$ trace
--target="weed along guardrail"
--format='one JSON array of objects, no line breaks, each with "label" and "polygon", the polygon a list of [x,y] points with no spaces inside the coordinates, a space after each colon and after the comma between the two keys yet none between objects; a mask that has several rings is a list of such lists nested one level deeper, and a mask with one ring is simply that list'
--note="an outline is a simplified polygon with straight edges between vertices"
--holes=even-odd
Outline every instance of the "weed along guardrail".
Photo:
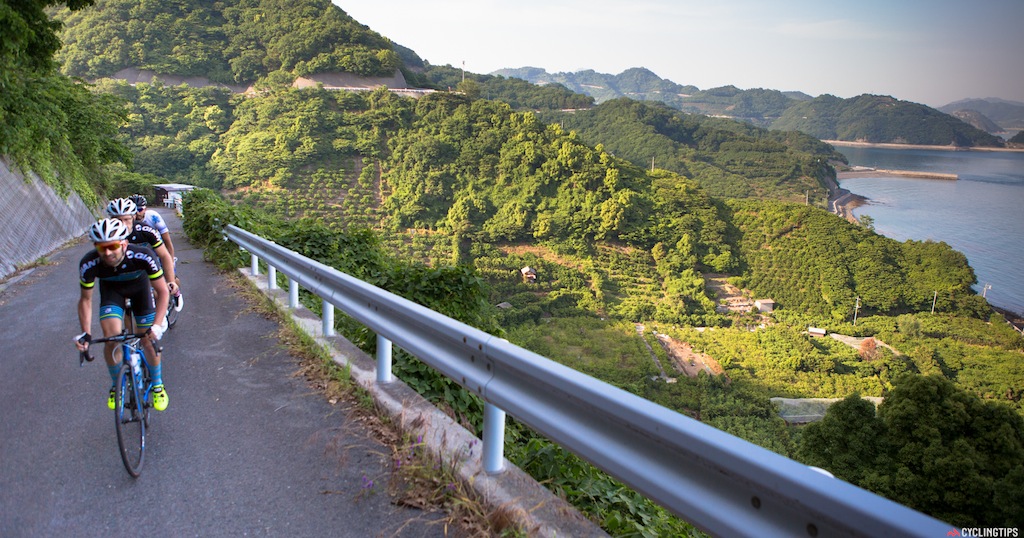
[{"label": "weed along guardrail", "polygon": [[252,255],[250,272],[257,275],[261,258],[267,264],[270,285],[275,287],[277,270],[289,278],[289,305],[297,308],[299,285],[323,299],[323,333],[333,335],[333,309],[337,307],[378,334],[377,382],[391,382],[391,343],[402,348],[486,401],[482,461],[483,470],[492,475],[502,474],[505,413],[509,414],[688,521],[716,536],[944,536],[952,526],[658,405],[376,287],[231,225],[225,235]]}]

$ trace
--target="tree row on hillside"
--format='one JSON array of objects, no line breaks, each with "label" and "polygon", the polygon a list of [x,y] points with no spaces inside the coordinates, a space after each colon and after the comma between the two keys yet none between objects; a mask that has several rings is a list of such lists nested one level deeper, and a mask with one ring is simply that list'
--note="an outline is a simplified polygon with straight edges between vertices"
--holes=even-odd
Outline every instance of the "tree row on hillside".
[{"label": "tree row on hillside", "polygon": [[849,223],[821,210],[804,206],[762,202],[734,201],[729,204],[732,222],[740,231],[739,251],[745,267],[746,285],[762,296],[771,297],[784,307],[842,320],[850,318],[859,304],[862,314],[866,312],[894,313],[927,309],[936,300],[940,311],[961,311],[984,318],[989,310],[982,299],[970,289],[977,279],[965,256],[943,243],[909,241],[901,243]]}]

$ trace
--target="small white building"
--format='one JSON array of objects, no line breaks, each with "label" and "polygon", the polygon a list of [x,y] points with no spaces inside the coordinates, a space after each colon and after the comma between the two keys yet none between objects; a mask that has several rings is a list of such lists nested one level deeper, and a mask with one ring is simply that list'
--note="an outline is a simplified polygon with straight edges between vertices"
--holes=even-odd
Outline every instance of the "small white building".
[{"label": "small white building", "polygon": [[807,330],[808,334],[813,337],[821,337],[826,336],[827,331],[821,328],[809,326]]},{"label": "small white building", "polygon": [[170,183],[172,184],[157,184],[153,185],[156,192],[157,201],[166,207],[175,207],[177,201],[181,199],[183,193],[197,188],[196,186],[185,184]]},{"label": "small white building", "polygon": [[757,311],[762,313],[771,312],[775,309],[775,302],[771,299],[760,299],[754,301],[754,306]]}]

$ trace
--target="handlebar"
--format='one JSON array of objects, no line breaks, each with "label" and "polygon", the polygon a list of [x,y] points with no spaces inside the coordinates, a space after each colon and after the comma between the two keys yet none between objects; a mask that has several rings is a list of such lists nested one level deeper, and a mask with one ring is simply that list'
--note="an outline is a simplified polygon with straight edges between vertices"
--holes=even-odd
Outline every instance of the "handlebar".
[{"label": "handlebar", "polygon": [[[119,334],[114,336],[95,339],[93,339],[89,342],[91,347],[92,344],[111,342],[121,342],[133,339],[140,339],[146,336],[150,333],[150,328],[145,331],[136,333]],[[91,362],[95,359],[89,353],[88,349],[85,351],[80,351],[80,366],[84,364],[84,362]],[[79,340],[80,342],[85,343],[84,338]]]}]

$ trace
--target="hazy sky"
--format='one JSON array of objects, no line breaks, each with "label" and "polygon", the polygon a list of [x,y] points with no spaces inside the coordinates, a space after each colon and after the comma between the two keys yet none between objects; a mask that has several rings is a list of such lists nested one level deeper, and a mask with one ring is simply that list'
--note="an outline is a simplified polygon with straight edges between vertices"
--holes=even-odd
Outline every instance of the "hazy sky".
[{"label": "hazy sky", "polygon": [[437,0],[332,0],[349,15],[435,65],[451,65],[484,74],[500,69],[533,66],[556,72],[589,69],[615,75],[631,67],[645,67],[663,78],[704,89],[732,84],[742,89],[759,88],[802,91],[814,96],[826,93],[846,98],[866,93],[887,95],[936,107],[965,98],[996,97],[1024,102],[1024,0],[698,0]]}]

